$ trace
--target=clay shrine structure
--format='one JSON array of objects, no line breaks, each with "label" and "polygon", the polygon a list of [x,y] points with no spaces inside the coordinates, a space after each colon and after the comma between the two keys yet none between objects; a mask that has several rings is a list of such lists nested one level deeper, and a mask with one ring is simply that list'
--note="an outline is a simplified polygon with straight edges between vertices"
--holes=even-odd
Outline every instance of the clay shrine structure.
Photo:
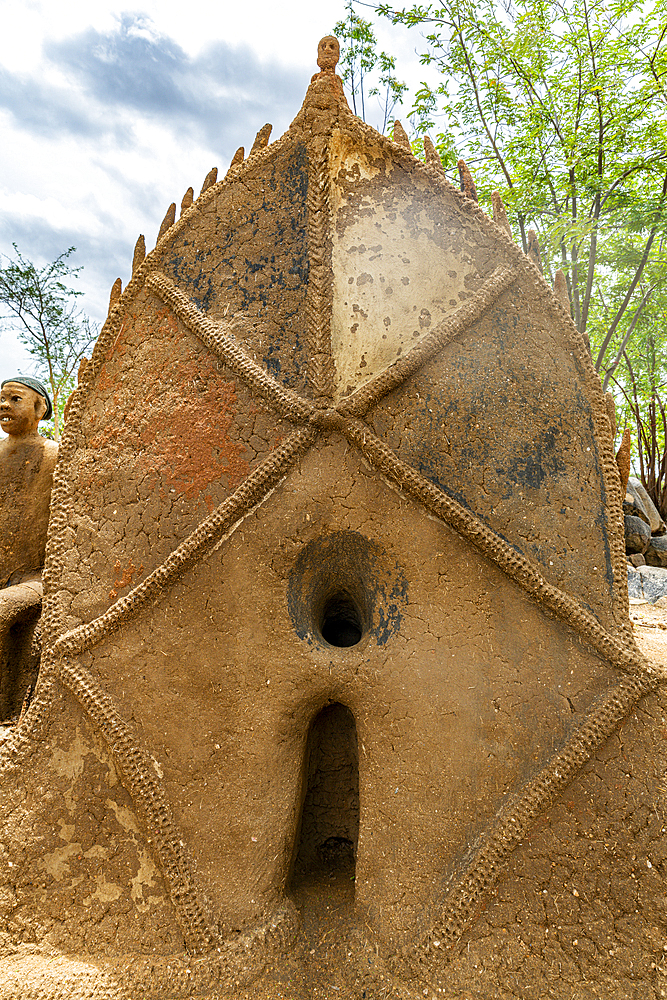
[{"label": "clay shrine structure", "polygon": [[[511,240],[499,206],[495,221],[447,180],[432,146],[419,161],[399,125],[389,140],[351,114],[336,73],[334,42],[323,40],[318,71],[289,130],[273,144],[265,126],[246,158],[240,149],[223,180],[210,173],[198,198],[186,193],[178,220],[172,204],[150,254],[139,239],[128,286],[114,285],[108,318],[72,399],[55,473],[44,575],[39,679],[33,700],[0,750],[3,778],[0,836],[0,998],[31,976],[35,997],[59,996],[57,983],[70,982],[81,997],[306,997],[326,982],[347,997],[488,996],[536,996],[550,982],[553,996],[648,996],[658,989],[665,923],[658,855],[665,854],[660,814],[662,670],[641,655],[629,625],[620,486],[607,405],[586,344],[537,267]],[[322,911],[325,889],[340,907],[333,916]]]}]

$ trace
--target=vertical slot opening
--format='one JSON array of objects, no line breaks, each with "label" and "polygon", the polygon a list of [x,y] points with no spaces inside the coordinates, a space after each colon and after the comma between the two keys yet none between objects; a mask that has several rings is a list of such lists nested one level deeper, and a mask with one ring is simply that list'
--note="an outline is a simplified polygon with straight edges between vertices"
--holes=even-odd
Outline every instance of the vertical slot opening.
[{"label": "vertical slot opening", "polygon": [[311,725],[307,741],[305,764],[305,788],[295,857],[291,879],[291,888],[297,888],[305,883],[338,878],[352,885],[354,881],[359,825],[359,782],[358,749],[356,726],[352,712],[340,703],[333,703],[322,709]]}]

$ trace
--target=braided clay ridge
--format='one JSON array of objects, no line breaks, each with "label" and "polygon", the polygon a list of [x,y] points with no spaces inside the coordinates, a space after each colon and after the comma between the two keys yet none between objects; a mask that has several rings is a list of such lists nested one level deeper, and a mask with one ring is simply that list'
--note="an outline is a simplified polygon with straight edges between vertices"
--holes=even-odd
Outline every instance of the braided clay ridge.
[{"label": "braided clay ridge", "polygon": [[280,415],[294,422],[307,420],[313,409],[312,403],[279,384],[269,373],[250,358],[231,335],[225,332],[228,327],[226,323],[210,321],[167,276],[158,272],[153,272],[147,277],[146,284],[166,304],[170,306],[178,318],[238,376],[259,395],[266,399]]},{"label": "braided clay ridge", "polygon": [[64,568],[65,537],[67,537],[68,515],[72,505],[71,489],[66,466],[62,466],[58,463],[54,474],[49,524],[50,532],[46,548],[45,567],[42,574],[44,593],[42,604],[42,661],[46,652],[50,650],[58,636],[63,630],[62,596],[57,587]]},{"label": "braided clay ridge", "polygon": [[90,648],[106,638],[133,615],[172,584],[194,562],[205,555],[211,548],[258,504],[262,501],[312,443],[316,435],[315,429],[307,428],[295,432],[275,449],[252,471],[235,492],[229,496],[169,555],[167,559],[124,597],[119,599],[101,616],[60,636],[54,644],[54,652],[63,655],[72,655]]},{"label": "braided clay ridge", "polygon": [[331,309],[333,298],[333,274],[331,264],[331,241],[329,231],[331,219],[330,206],[330,177],[327,146],[323,145],[318,148],[310,150],[307,201],[307,233],[309,264],[309,272],[306,305],[306,318],[310,356],[310,381],[314,397],[326,406],[333,394],[333,360],[331,354]]},{"label": "braided clay ridge", "polygon": [[56,683],[52,672],[48,672],[43,659],[40,667],[35,694],[26,712],[22,715],[18,724],[12,728],[8,737],[4,740],[0,749],[0,780],[5,777],[8,770],[19,767],[32,751],[35,741],[45,738],[42,724],[45,719],[45,710],[56,696]]},{"label": "braided clay ridge", "polygon": [[350,443],[356,445],[370,464],[469,541],[527,593],[572,627],[605,659],[621,670],[651,675],[655,672],[636,647],[628,647],[606,631],[594,617],[573,597],[548,582],[533,562],[514,548],[476,516],[454,500],[402,460],[373,433],[368,426],[360,421],[348,420],[342,426],[342,431]]},{"label": "braided clay ridge", "polygon": [[435,953],[435,941],[447,948],[459,940],[484,896],[496,881],[503,863],[526,835],[535,819],[570,782],[595,751],[604,743],[618,723],[629,713],[640,698],[656,688],[656,679],[624,677],[613,689],[600,699],[577,729],[533,780],[500,811],[492,830],[484,836],[482,844],[468,868],[458,879],[445,897],[443,916],[419,943],[404,950],[403,957],[411,961],[423,962],[429,953]]}]

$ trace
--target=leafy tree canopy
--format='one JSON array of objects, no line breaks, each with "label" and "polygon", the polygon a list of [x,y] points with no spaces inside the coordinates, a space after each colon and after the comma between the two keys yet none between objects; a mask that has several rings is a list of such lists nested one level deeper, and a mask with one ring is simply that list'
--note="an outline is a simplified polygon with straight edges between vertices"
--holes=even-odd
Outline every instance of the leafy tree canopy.
[{"label": "leafy tree canopy", "polygon": [[366,121],[368,97],[376,97],[382,118],[379,130],[384,133],[388,128],[395,105],[401,103],[408,87],[395,76],[396,58],[383,51],[377,51],[377,41],[371,22],[362,18],[354,11],[353,0],[349,0],[345,7],[346,17],[335,25],[334,32],[341,44],[341,57],[338,69],[350,96],[354,113]]},{"label": "leafy tree canopy", "polygon": [[529,225],[537,230],[547,278],[560,268],[566,276],[573,320],[591,342],[593,359],[605,386],[613,389],[627,419],[637,424],[642,475],[655,500],[667,509],[667,449],[664,406],[667,359],[664,346],[667,317],[667,0],[447,0],[397,9],[386,3],[376,7],[377,13],[422,32],[422,62],[440,70],[438,84],[419,88],[413,109],[418,131],[434,130],[445,170],[453,170],[462,156],[473,170],[480,201],[490,207],[492,190],[500,191],[517,239],[527,250]]},{"label": "leafy tree canopy", "polygon": [[65,403],[74,386],[78,366],[86,351],[92,346],[97,334],[88,318],[77,306],[77,298],[83,293],[71,287],[70,283],[82,269],[70,266],[69,259],[75,251],[73,247],[60,254],[54,261],[40,268],[22,255],[15,244],[13,257],[5,257],[4,266],[0,266],[0,322],[14,330],[34,360],[32,371],[50,387],[54,412],[52,431],[54,439],[59,440]]},{"label": "leafy tree canopy", "polygon": [[480,199],[490,204],[491,190],[499,189],[525,250],[528,224],[536,227],[548,271],[562,268],[567,277],[575,323],[594,340],[596,365],[602,373],[619,362],[618,350],[637,310],[645,310],[653,291],[667,281],[664,245],[667,224],[667,2],[647,4],[633,0],[450,0],[444,5],[395,9],[383,4],[377,10],[395,22],[426,29],[422,61],[441,70],[439,85],[421,87],[414,103],[421,131],[440,126],[438,142],[446,167],[453,168],[456,152],[473,166]]}]

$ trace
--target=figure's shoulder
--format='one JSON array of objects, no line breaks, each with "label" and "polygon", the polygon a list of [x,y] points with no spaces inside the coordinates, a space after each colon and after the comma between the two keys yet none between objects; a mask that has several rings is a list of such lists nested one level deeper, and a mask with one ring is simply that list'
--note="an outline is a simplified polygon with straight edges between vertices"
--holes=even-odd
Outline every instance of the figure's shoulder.
[{"label": "figure's shoulder", "polygon": [[42,445],[45,463],[49,471],[53,471],[54,470],[57,459],[59,447],[58,443],[48,438],[42,438]]},{"label": "figure's shoulder", "polygon": [[7,461],[11,463],[23,456],[23,461],[37,462],[39,466],[50,472],[54,469],[57,459],[59,445],[54,441],[40,435],[17,441],[9,437],[0,440],[0,462]]}]

